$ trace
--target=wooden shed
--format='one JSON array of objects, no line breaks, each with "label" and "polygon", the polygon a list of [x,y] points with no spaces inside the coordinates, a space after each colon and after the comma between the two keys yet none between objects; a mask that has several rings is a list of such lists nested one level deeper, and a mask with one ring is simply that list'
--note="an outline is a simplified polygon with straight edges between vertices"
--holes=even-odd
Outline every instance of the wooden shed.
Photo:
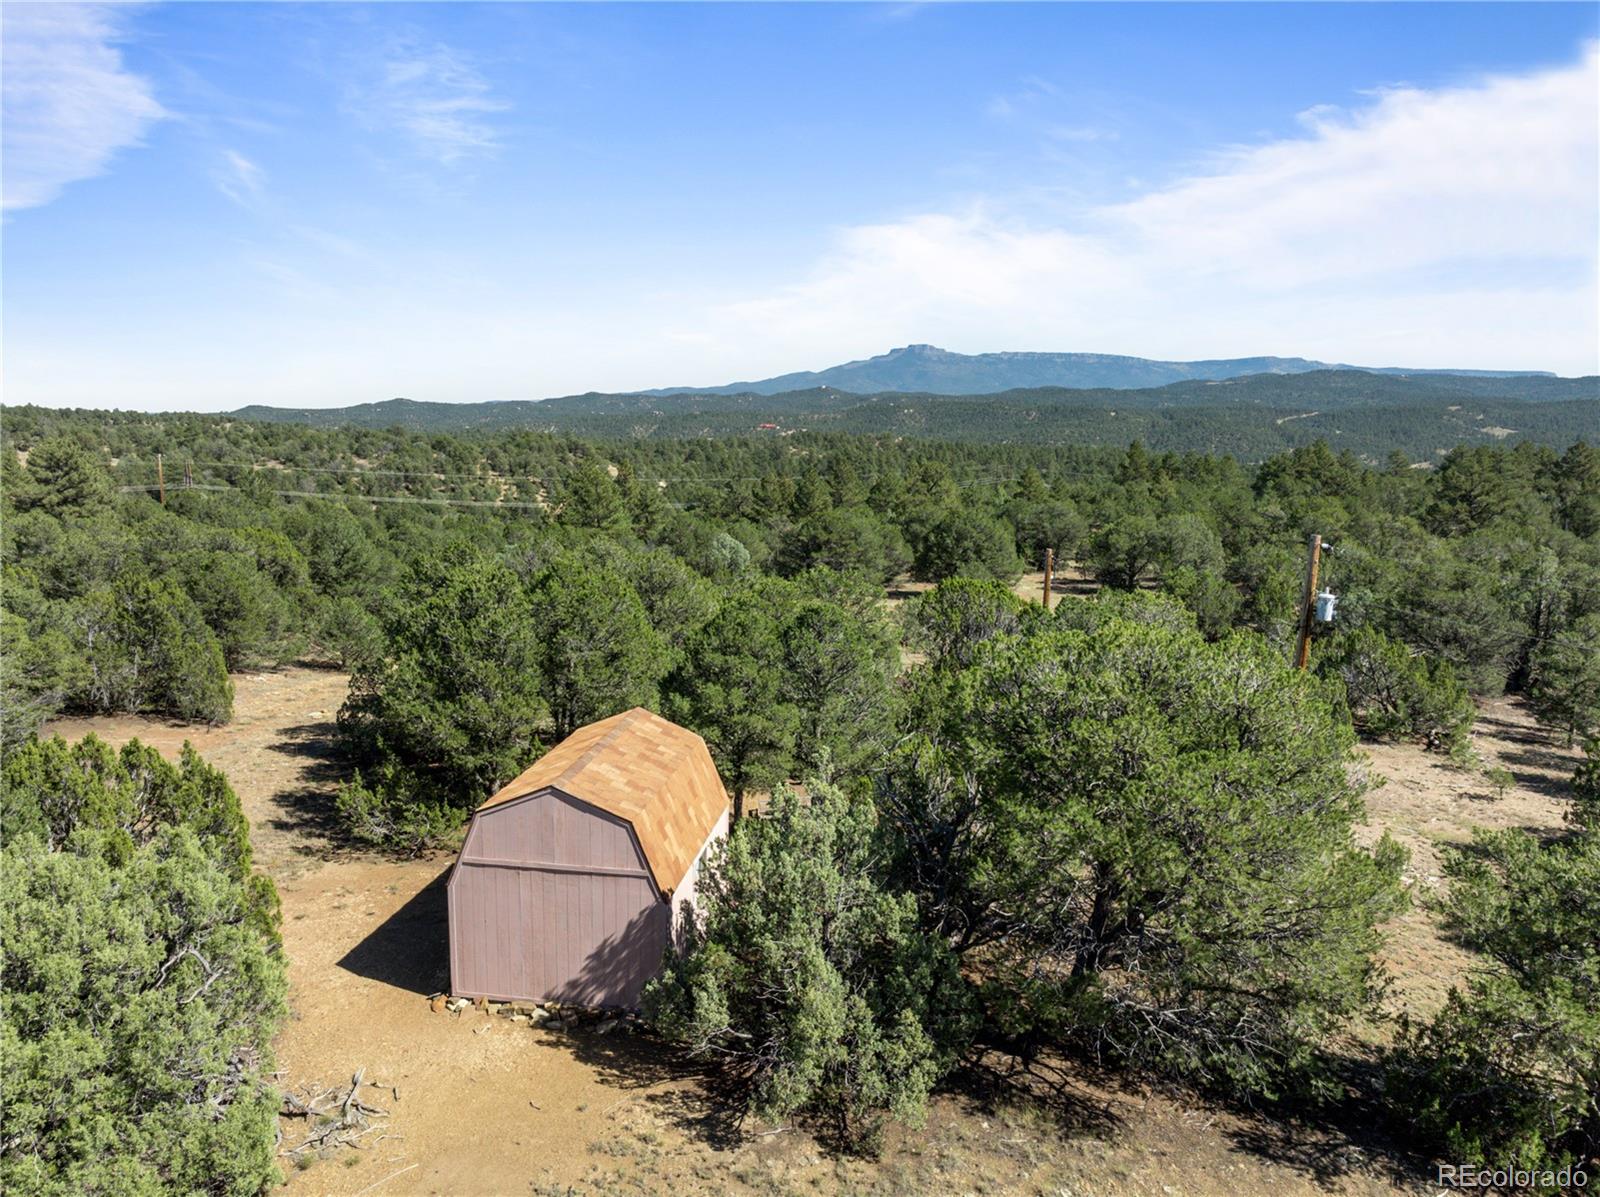
[{"label": "wooden shed", "polygon": [[682,902],[694,899],[699,870],[708,848],[728,831],[729,801],[706,745],[699,736],[640,707],[578,729],[477,809],[448,884],[451,991],[460,996],[635,1008],[645,983],[657,973]]}]

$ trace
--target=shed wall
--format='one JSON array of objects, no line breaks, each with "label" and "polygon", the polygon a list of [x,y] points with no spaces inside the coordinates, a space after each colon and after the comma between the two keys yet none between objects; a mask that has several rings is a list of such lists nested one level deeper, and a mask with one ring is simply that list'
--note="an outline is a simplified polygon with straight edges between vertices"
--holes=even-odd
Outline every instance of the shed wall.
[{"label": "shed wall", "polygon": [[457,995],[508,1000],[562,1001],[590,1005],[635,1008],[644,984],[657,973],[670,929],[670,908],[663,902],[628,823],[553,790],[485,811],[475,818],[449,887],[452,989]]},{"label": "shed wall", "polygon": [[629,823],[551,788],[530,797],[484,811],[475,818],[461,854],[462,861],[508,860],[523,863],[553,863],[569,867],[619,869],[648,872],[648,867]]},{"label": "shed wall", "polygon": [[730,813],[725,810],[701,847],[693,863],[672,895],[671,902],[674,936],[681,934],[681,907],[684,902],[697,903],[699,878],[707,856],[713,846],[728,836]]}]

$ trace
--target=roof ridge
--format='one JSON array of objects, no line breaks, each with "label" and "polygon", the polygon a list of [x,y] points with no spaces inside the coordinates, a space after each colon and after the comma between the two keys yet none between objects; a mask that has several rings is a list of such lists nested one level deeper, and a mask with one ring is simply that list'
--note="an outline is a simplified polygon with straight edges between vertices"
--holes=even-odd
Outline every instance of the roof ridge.
[{"label": "roof ridge", "polygon": [[[478,807],[478,813],[548,790],[566,795],[630,825],[657,888],[665,895],[680,884],[701,845],[728,808],[727,795],[703,737],[640,705],[581,727]],[[562,748],[576,739],[569,753]],[[552,756],[561,755],[560,768]]]},{"label": "roof ridge", "polygon": [[624,730],[644,708],[637,706],[610,718],[615,720],[614,725],[594,741],[573,763],[568,766],[548,784],[558,787],[578,774],[605,748],[611,745]]}]

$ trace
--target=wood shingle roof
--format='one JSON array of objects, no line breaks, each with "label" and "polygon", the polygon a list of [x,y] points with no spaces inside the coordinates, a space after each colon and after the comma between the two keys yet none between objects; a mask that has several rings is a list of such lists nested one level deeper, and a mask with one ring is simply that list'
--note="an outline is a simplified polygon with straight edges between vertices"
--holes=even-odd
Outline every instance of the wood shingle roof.
[{"label": "wood shingle roof", "polygon": [[729,806],[728,797],[702,737],[645,709],[638,707],[578,729],[480,806],[479,813],[545,789],[554,789],[628,821],[633,827],[656,884],[664,894],[671,894],[684,878],[710,834]]}]

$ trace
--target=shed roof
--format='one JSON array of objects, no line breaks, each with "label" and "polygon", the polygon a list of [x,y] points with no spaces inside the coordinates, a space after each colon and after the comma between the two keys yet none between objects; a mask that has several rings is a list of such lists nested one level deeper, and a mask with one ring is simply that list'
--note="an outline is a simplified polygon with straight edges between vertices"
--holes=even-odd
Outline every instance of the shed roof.
[{"label": "shed roof", "polygon": [[628,821],[633,827],[656,884],[666,894],[677,888],[730,803],[703,738],[645,709],[638,707],[580,728],[478,807],[479,813],[550,787]]}]

